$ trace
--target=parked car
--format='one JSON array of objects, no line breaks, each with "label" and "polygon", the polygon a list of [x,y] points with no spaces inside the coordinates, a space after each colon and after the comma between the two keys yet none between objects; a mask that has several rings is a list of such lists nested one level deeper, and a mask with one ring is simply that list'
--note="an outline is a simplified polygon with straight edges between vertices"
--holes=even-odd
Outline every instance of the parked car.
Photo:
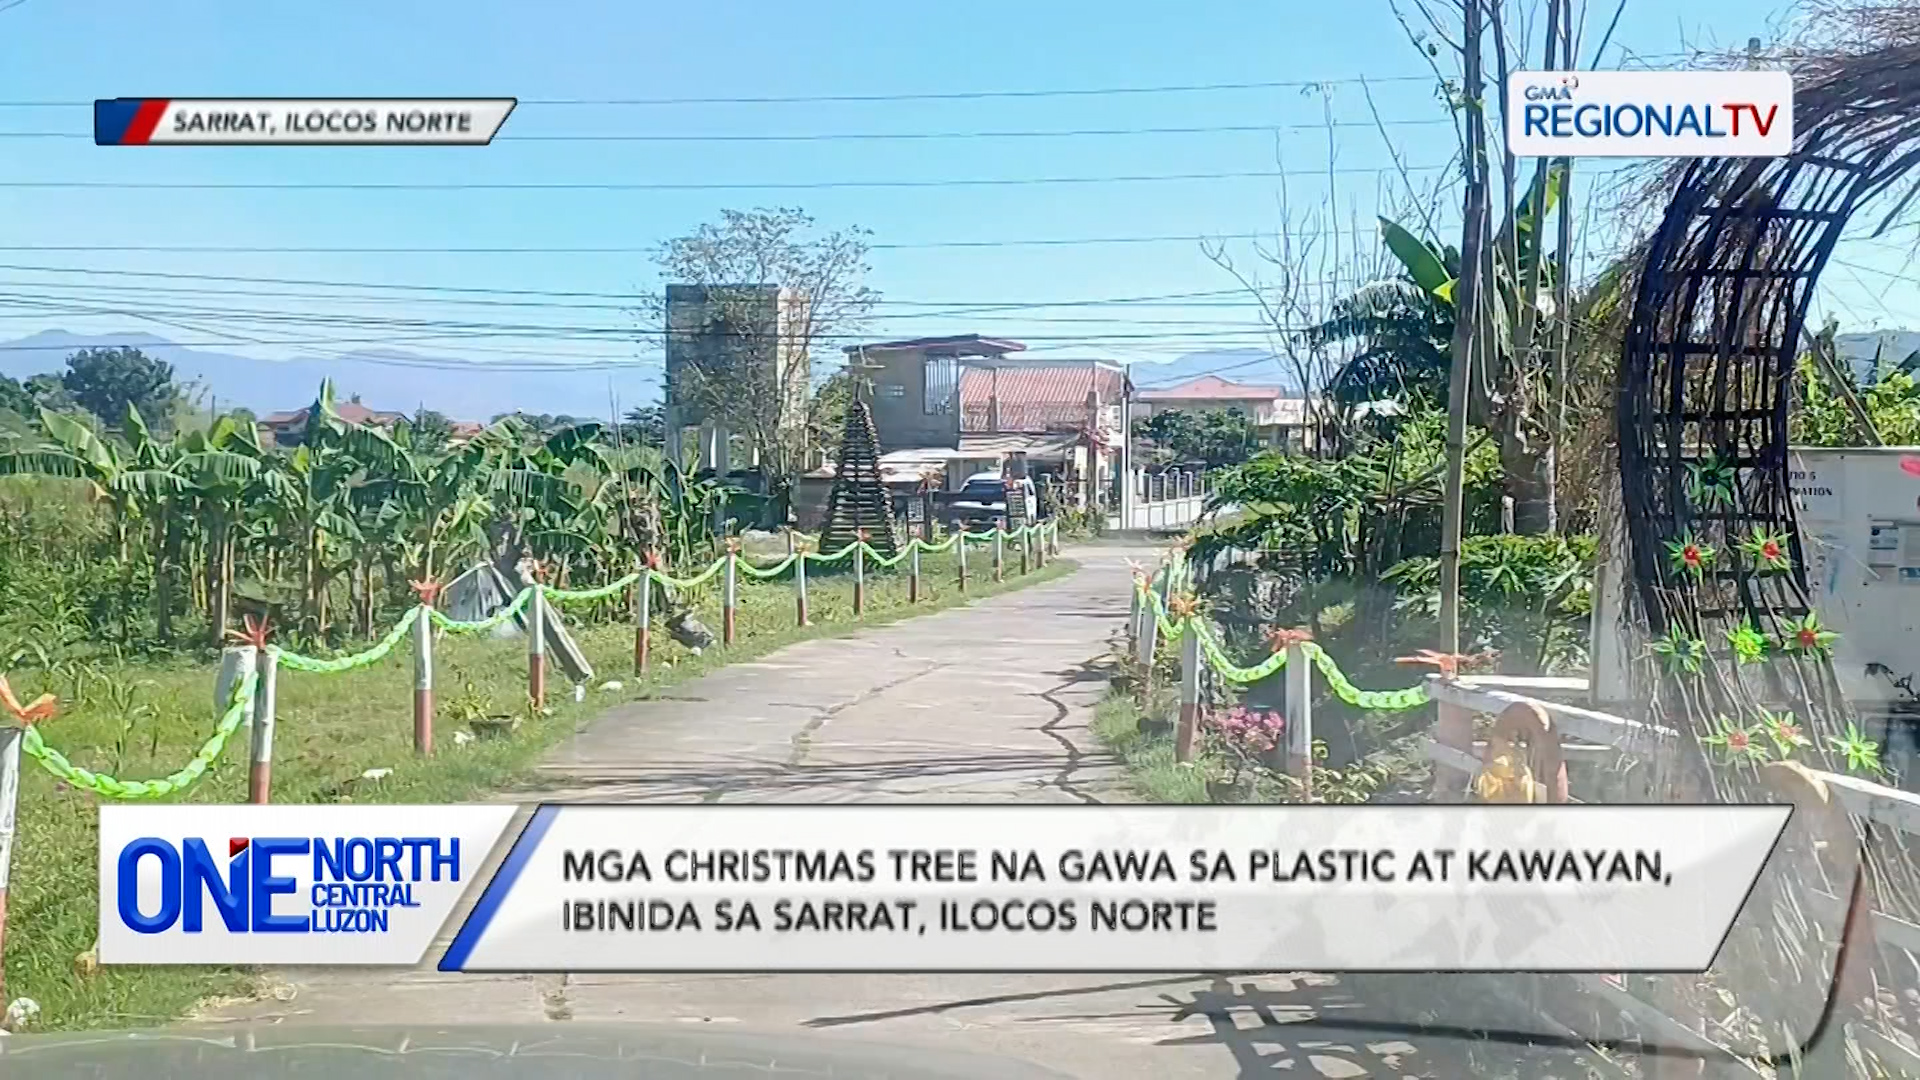
[{"label": "parked car", "polygon": [[[999,472],[982,472],[969,477],[948,503],[949,516],[960,518],[970,528],[983,527],[1008,516],[1008,483]],[[1030,481],[1021,480],[1013,482],[1024,500],[1026,520],[1035,520],[1038,510],[1035,489]]]}]

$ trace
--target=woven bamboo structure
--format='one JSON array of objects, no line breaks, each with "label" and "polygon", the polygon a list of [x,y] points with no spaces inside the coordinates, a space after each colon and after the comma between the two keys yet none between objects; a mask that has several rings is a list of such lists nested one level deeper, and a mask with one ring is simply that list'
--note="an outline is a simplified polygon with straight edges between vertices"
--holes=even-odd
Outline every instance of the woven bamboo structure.
[{"label": "woven bamboo structure", "polygon": [[[1680,753],[1669,765],[1665,798],[1774,801],[1758,765],[1728,753],[1727,731],[1787,722],[1808,741],[1794,757],[1817,768],[1846,772],[1832,741],[1850,730],[1854,718],[1840,692],[1829,652],[1845,653],[1845,643],[1810,633],[1806,551],[1789,494],[1789,404],[1814,288],[1851,220],[1888,225],[1910,205],[1920,156],[1920,6],[1908,4],[1891,26],[1821,53],[1804,53],[1795,67],[1794,150],[1780,159],[1701,159],[1672,169],[1665,217],[1648,244],[1621,356],[1616,411],[1620,479],[1629,564],[1629,625],[1649,648],[1634,672],[1654,721],[1679,733]],[[1834,987],[1844,911],[1815,912],[1806,901],[1819,893],[1846,898],[1854,884],[1802,866],[1758,890],[1715,968],[1740,987]],[[1874,960],[1874,989],[1839,992],[1834,1013],[1794,1019],[1775,1011],[1767,1050],[1782,1055],[1834,1032],[1830,1018],[1917,1030],[1913,1006],[1886,993],[1914,981],[1913,964],[1887,957]],[[1907,840],[1857,827],[1869,868],[1865,881],[1882,909],[1913,918],[1916,878]]]}]

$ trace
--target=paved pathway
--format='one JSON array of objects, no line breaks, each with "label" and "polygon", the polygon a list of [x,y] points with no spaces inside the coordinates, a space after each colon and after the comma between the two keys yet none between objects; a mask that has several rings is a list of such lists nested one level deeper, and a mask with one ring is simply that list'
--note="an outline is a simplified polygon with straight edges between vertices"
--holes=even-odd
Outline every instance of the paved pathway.
[{"label": "paved pathway", "polygon": [[[809,641],[682,685],[670,697],[617,707],[553,753],[543,768],[542,799],[603,802],[1114,801],[1127,799],[1120,767],[1100,750],[1087,725],[1107,686],[1100,664],[1121,631],[1128,604],[1127,558],[1144,554],[1139,548],[1095,547],[1069,551],[1082,569],[1059,581],[838,639]],[[665,1023],[938,1046],[1019,1057],[1073,1076],[1110,1080],[1211,1080],[1240,1076],[1362,1077],[1585,1076],[1544,1060],[1493,1072],[1464,1059],[1466,1043],[1405,1034],[1410,1009],[1387,1006],[1372,988],[1365,1005],[1334,977],[1310,975],[1208,976],[449,976],[428,970],[405,972],[297,971],[276,998],[225,1008],[219,1018],[307,1024]],[[1514,1063],[1523,1049],[1482,1046],[1483,1061]]]}]

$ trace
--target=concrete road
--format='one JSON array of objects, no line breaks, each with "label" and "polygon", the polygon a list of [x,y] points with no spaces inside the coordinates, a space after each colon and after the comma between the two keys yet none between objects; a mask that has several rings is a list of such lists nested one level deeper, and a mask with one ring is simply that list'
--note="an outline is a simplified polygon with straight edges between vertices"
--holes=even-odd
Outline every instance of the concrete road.
[{"label": "concrete road", "polygon": [[[603,802],[1112,801],[1127,799],[1122,773],[1088,731],[1093,709],[1106,690],[1101,663],[1122,630],[1130,593],[1126,559],[1149,555],[1140,548],[1088,547],[1069,551],[1082,569],[1056,582],[843,638],[806,642],[682,685],[669,698],[616,707],[550,755],[536,799]],[[1586,1076],[1563,1055],[1483,1042],[1468,1060],[1469,1041],[1408,1033],[1420,1010],[1456,1024],[1482,1004],[1440,978],[1373,980],[1362,995],[1335,977],[1315,975],[1195,976],[448,976],[426,969],[400,972],[296,971],[273,998],[221,1008],[214,1018],[297,1024],[645,1023],[853,1038],[1009,1055],[1085,1079],[1203,1080],[1256,1075],[1347,1077]]]}]

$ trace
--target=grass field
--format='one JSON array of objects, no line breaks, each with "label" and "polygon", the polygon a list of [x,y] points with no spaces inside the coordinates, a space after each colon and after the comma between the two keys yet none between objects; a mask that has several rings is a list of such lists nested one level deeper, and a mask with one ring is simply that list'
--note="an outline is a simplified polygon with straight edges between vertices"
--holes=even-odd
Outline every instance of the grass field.
[{"label": "grass field", "polygon": [[[436,641],[436,757],[416,760],[411,743],[411,657],[404,643],[379,664],[339,675],[283,671],[279,675],[273,785],[275,803],[456,803],[515,786],[542,751],[610,705],[648,696],[731,661],[755,657],[802,639],[834,636],[1062,576],[1074,566],[1060,559],[1021,578],[1011,557],[1005,584],[993,584],[985,552],[970,554],[968,594],[957,593],[951,556],[924,555],[921,601],[909,606],[906,574],[870,574],[866,616],[853,620],[850,575],[808,571],[812,627],[797,628],[792,585],[741,580],[738,645],[693,656],[656,627],[651,672],[643,679],[632,675],[632,626],[625,621],[568,621],[596,673],[580,704],[559,674],[549,673],[548,712],[506,738],[455,743],[455,710],[464,703],[496,713],[520,713],[525,703],[525,641],[443,636]],[[6,998],[31,996],[42,1008],[37,1028],[63,1030],[144,1026],[178,1019],[209,998],[249,994],[255,981],[247,970],[209,967],[96,967],[87,963],[97,927],[96,799],[60,785],[33,760],[25,759],[22,778],[4,957]],[[25,700],[45,690],[62,699],[61,713],[41,725],[47,741],[83,767],[128,779],[147,779],[176,770],[198,749],[213,727],[213,665],[179,661],[18,676],[14,684]],[[203,780],[175,801],[217,804],[245,801],[246,734],[243,729]],[[700,618],[719,634],[720,594],[717,578],[696,596]],[[362,775],[381,768],[393,770],[375,781]]]}]

